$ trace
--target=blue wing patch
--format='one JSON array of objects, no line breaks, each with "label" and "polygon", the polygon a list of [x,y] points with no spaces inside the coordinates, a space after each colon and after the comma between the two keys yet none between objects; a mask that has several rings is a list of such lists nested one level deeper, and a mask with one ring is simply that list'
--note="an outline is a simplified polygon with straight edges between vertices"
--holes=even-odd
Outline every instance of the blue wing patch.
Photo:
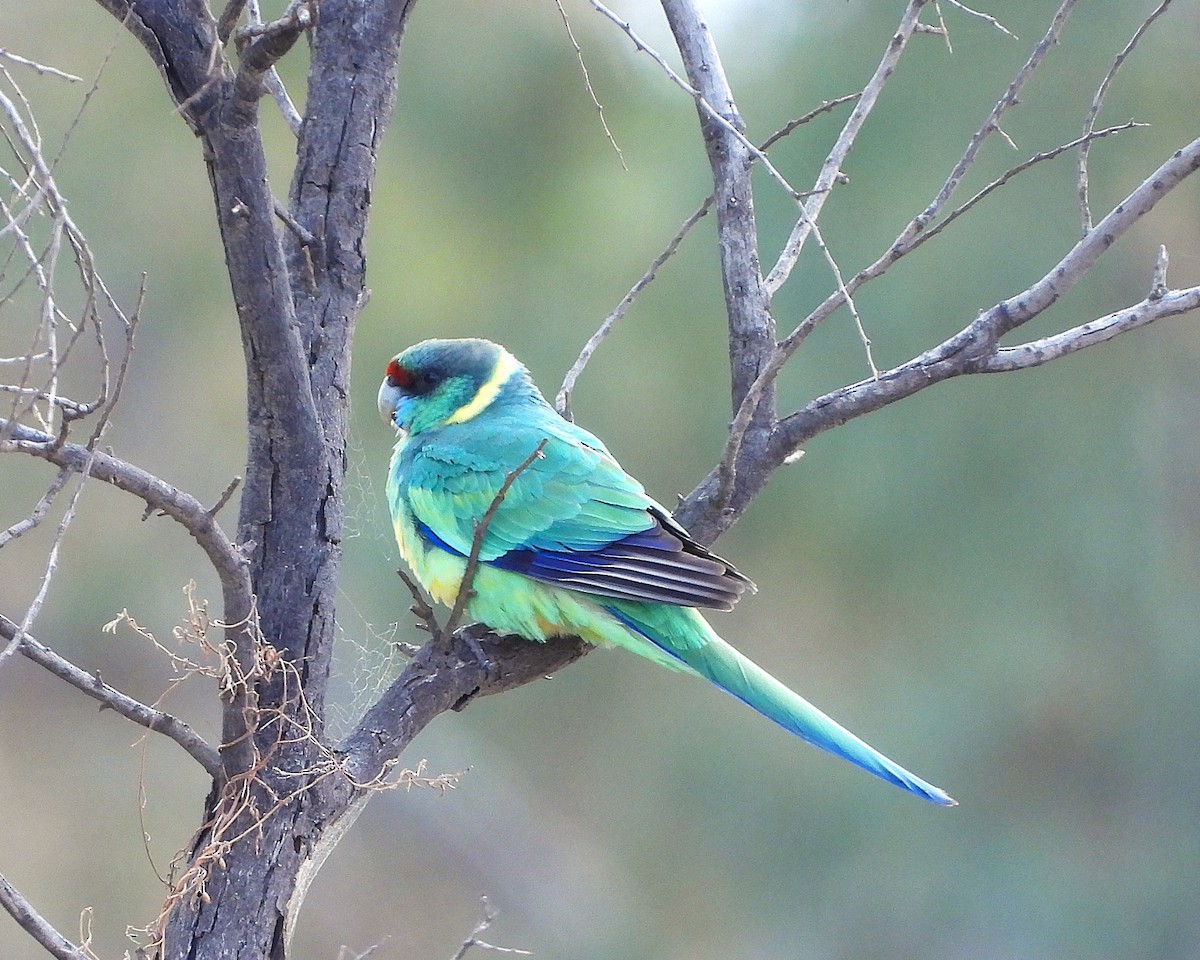
[{"label": "blue wing patch", "polygon": [[[544,582],[590,594],[618,599],[729,610],[747,589],[754,590],[753,583],[730,564],[691,539],[669,516],[659,517],[656,511],[650,513],[653,526],[591,549],[550,550],[529,548],[516,548],[484,562]],[[424,523],[417,523],[421,534],[435,547],[464,556],[439,537]]]}]

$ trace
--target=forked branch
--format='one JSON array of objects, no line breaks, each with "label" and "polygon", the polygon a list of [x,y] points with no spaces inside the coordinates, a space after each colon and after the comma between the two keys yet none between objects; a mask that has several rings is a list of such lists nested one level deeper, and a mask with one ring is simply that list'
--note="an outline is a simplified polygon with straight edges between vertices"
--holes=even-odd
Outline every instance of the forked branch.
[{"label": "forked branch", "polygon": [[200,501],[150,473],[110,454],[71,443],[60,443],[57,438],[0,417],[0,433],[7,432],[9,449],[29,454],[75,472],[83,472],[135,495],[151,507],[181,524],[205,552],[227,591],[242,598],[248,612],[250,592],[244,556],[229,539],[210,512]]}]

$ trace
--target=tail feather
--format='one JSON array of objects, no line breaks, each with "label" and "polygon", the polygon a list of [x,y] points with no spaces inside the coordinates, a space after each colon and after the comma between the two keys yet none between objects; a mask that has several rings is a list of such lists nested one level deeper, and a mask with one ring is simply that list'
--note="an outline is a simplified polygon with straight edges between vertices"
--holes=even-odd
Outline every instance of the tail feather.
[{"label": "tail feather", "polygon": [[941,789],[916,776],[876,750],[815,707],[720,638],[700,615],[688,610],[705,635],[688,643],[673,643],[646,618],[638,616],[629,606],[623,605],[621,610],[609,608],[610,612],[630,628],[698,674],[784,728],[817,747],[845,759],[884,780],[939,805],[954,806],[957,802]]}]

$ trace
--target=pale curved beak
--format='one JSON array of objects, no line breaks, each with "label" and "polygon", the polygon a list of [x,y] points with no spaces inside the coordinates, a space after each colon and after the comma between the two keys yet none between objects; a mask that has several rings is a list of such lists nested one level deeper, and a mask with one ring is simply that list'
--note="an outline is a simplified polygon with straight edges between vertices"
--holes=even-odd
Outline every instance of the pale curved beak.
[{"label": "pale curved beak", "polygon": [[396,422],[395,416],[403,398],[403,392],[397,387],[389,383],[388,377],[383,379],[379,390],[377,400],[379,413],[384,422],[400,430],[400,426]]}]

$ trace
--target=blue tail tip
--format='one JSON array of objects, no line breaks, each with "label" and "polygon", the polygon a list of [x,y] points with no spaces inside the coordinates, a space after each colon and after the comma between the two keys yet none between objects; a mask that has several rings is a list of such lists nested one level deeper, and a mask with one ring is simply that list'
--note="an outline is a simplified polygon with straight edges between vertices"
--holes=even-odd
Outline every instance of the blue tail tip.
[{"label": "blue tail tip", "polygon": [[959,803],[945,791],[940,788],[914,777],[912,781],[897,781],[897,785],[917,796],[943,807],[956,807]]},{"label": "blue tail tip", "polygon": [[941,806],[948,808],[958,806],[958,801],[942,790],[935,788],[926,796],[930,801]]}]

